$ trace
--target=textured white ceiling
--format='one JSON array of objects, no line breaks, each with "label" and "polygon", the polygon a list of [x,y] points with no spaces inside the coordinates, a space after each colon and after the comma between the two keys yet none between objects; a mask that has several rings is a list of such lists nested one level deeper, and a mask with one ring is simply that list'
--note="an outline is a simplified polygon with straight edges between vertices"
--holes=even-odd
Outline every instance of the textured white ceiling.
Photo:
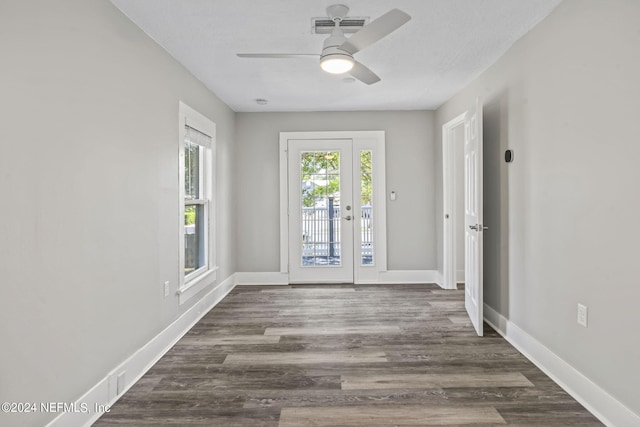
[{"label": "textured white ceiling", "polygon": [[[351,8],[349,16],[376,18],[393,8],[399,8],[412,16],[412,20],[387,37],[356,54],[356,58],[383,79],[370,87],[358,81],[351,83],[342,82],[345,76],[330,75],[321,70],[317,58],[273,59],[241,59],[235,53],[320,53],[325,35],[311,34],[311,18],[326,16],[326,7],[337,2],[332,0],[112,0],[112,2],[235,111],[319,111],[436,109],[492,64],[516,41],[551,12],[562,0],[346,0],[342,2]],[[268,105],[257,105],[256,98],[268,99]]]}]

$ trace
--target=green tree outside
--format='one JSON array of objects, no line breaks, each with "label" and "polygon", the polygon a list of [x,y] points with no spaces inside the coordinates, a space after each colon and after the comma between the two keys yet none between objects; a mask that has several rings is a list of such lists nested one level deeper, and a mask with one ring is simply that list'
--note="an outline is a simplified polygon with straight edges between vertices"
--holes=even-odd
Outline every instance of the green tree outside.
[{"label": "green tree outside", "polygon": [[[312,183],[308,186],[303,186],[302,191],[302,202],[304,207],[313,207],[317,201],[325,198],[332,197],[338,198],[340,187],[340,160],[338,152],[306,152],[302,154],[301,161],[302,183]],[[372,198],[372,152],[364,149],[360,154],[360,159],[361,203],[364,205],[371,204]]]}]

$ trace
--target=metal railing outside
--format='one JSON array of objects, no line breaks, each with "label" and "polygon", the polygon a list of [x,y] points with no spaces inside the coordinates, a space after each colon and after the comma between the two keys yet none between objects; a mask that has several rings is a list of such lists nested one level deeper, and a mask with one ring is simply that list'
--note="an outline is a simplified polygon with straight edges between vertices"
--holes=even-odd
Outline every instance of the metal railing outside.
[{"label": "metal railing outside", "polygon": [[[341,228],[341,206],[330,203],[329,206],[302,207],[302,227],[303,243],[302,256],[304,265],[339,265],[341,252],[340,236]],[[371,264],[373,259],[373,222],[371,206],[362,206],[360,222],[361,252],[361,261],[363,265]]]}]

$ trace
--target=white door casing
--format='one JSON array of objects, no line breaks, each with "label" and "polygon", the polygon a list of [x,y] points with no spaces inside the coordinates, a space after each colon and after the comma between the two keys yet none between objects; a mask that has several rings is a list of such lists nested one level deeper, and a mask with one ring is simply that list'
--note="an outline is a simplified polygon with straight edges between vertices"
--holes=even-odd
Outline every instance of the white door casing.
[{"label": "white door casing", "polygon": [[[281,132],[280,137],[280,260],[280,271],[288,276],[288,283],[376,283],[379,279],[379,273],[387,270],[386,239],[386,219],[384,137],[384,131],[339,131],[335,132]],[[301,224],[301,173],[300,164],[301,154],[325,151],[336,152],[340,150],[340,170],[350,176],[342,176],[339,195],[340,203],[339,215],[341,222],[334,227],[341,229],[342,237],[340,243],[340,265],[318,266],[301,263],[301,251],[303,246]],[[372,174],[372,194],[367,198],[371,201],[365,205],[361,196],[360,182],[363,162],[361,156],[365,151],[370,155]],[[351,273],[347,270],[351,264]],[[348,221],[345,216],[352,216]],[[346,206],[352,207],[348,212]],[[351,189],[344,188],[351,185]]]},{"label": "white door casing", "polygon": [[467,111],[464,122],[465,130],[465,147],[464,151],[465,171],[465,307],[478,336],[483,336],[483,232],[484,228],[483,223],[483,170],[482,105],[478,98],[475,105]]},{"label": "white door casing", "polygon": [[458,189],[456,185],[465,186],[464,182],[456,184],[455,173],[457,168],[465,169],[462,161],[459,165],[454,164],[455,160],[456,144],[460,144],[461,149],[464,149],[464,137],[460,138],[456,132],[460,128],[464,129],[464,125],[467,114],[466,112],[444,124],[442,132],[443,138],[443,211],[444,215],[443,222],[443,281],[442,286],[446,289],[456,289],[457,285],[456,281],[457,277],[455,257],[456,257],[456,241],[455,237],[458,232],[462,234],[465,230],[456,230],[456,226],[458,222],[457,218],[462,218],[465,212],[457,210],[455,200],[456,194],[459,190],[464,192],[464,188]]}]

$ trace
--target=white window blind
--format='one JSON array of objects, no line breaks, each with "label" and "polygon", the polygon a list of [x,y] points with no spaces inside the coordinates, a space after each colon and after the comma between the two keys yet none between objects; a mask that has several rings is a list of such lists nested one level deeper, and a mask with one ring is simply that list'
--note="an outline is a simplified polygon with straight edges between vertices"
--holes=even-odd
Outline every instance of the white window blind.
[{"label": "white window blind", "polygon": [[212,144],[212,137],[186,124],[185,127],[185,142],[186,142],[202,146],[207,148],[211,148]]}]

